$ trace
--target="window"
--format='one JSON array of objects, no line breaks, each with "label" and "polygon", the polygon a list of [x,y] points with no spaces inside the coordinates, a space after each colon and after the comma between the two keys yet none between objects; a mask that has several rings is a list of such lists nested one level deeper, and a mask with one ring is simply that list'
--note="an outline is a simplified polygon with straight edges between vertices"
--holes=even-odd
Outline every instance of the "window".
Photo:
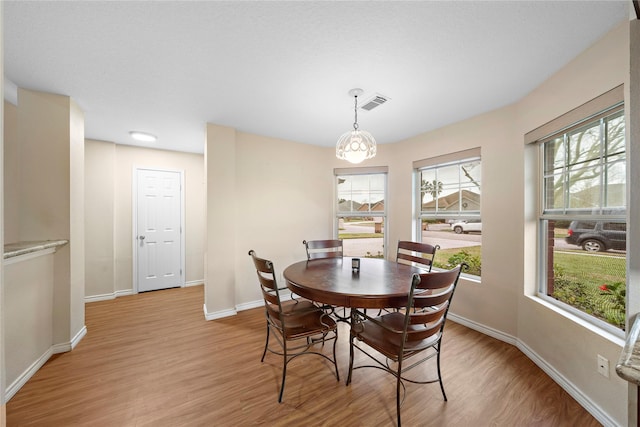
[{"label": "window", "polygon": [[383,258],[386,254],[385,250],[386,210],[385,204],[386,196],[386,168],[348,168],[348,169],[335,169],[336,187],[336,207],[337,237],[343,240],[343,252],[345,256],[374,257]]},{"label": "window", "polygon": [[434,261],[434,267],[451,268],[464,260],[470,267],[466,274],[481,276],[481,256],[482,224],[480,216],[481,198],[481,161],[479,148],[421,161],[414,163],[415,173],[417,228],[416,232],[419,241],[440,246]]},{"label": "window", "polygon": [[539,219],[540,275],[540,294],[576,314],[606,329],[619,332],[625,326],[626,262],[626,160],[624,106],[618,103],[539,141],[540,153],[542,200]]}]

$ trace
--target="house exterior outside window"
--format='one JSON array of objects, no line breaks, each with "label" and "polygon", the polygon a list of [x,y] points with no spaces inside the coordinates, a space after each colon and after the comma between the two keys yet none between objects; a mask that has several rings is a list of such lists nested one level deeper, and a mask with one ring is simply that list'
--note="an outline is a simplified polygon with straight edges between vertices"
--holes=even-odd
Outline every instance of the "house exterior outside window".
[{"label": "house exterior outside window", "polygon": [[481,255],[482,233],[481,208],[481,166],[480,149],[476,148],[414,162],[414,179],[416,223],[415,235],[418,241],[440,246],[434,261],[434,268],[451,268],[464,261],[471,267],[466,274],[481,277]]},{"label": "house exterior outside window", "polygon": [[340,168],[334,170],[336,185],[336,203],[335,207],[336,217],[336,237],[343,240],[343,251],[345,256],[385,258],[386,254],[386,242],[387,216],[385,203],[387,199],[387,167],[368,168]]}]

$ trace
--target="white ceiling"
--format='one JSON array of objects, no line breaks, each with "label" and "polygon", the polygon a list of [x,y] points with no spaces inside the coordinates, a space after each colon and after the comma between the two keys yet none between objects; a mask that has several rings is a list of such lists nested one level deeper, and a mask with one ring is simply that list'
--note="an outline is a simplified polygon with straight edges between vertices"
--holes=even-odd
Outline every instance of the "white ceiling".
[{"label": "white ceiling", "polygon": [[[246,132],[317,145],[330,146],[353,125],[353,100],[347,92],[354,87],[365,89],[361,101],[377,93],[392,99],[371,112],[358,111],[359,128],[370,131],[380,144],[398,141],[517,101],[619,23],[630,18],[631,1],[603,1],[479,1],[369,2],[323,1],[272,2],[73,1],[3,1],[6,97],[15,101],[15,86],[71,96],[85,112],[85,134],[87,138],[189,152],[203,152],[206,122],[224,125]],[[158,135],[157,143],[136,143],[127,135],[130,130],[143,130]]]}]

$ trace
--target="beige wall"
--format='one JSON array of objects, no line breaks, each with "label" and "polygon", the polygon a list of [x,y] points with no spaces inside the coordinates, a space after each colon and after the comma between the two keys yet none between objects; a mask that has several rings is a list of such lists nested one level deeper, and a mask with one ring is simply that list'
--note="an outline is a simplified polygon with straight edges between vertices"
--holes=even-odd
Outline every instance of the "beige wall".
[{"label": "beige wall", "polygon": [[89,298],[112,297],[120,293],[130,293],[133,289],[133,255],[132,198],[133,172],[135,167],[168,170],[180,170],[184,172],[185,192],[185,276],[187,284],[201,282],[204,277],[203,252],[204,244],[204,155],[118,145],[110,142],[87,140],[85,161],[86,203],[85,208],[87,229],[86,234],[86,287],[85,296]]},{"label": "beige wall", "polygon": [[8,320],[2,337],[9,343],[3,367],[8,375],[2,378],[10,383],[14,393],[16,381],[32,374],[33,367],[42,364],[53,353],[71,350],[86,333],[84,322],[84,115],[72,98],[54,94],[18,89],[18,106],[6,104],[8,114],[4,118],[5,132],[3,128],[3,153],[8,155],[7,161],[13,163],[3,170],[3,178],[12,185],[9,191],[3,192],[3,204],[9,205],[10,216],[2,223],[12,242],[63,239],[69,242],[54,253],[23,261],[15,257],[5,263],[2,287],[10,304],[3,304],[3,319]]},{"label": "beige wall", "polygon": [[[600,376],[596,371],[597,354],[605,356],[613,368],[621,352],[620,340],[596,333],[574,321],[565,314],[556,310],[533,297],[537,284],[535,279],[536,211],[536,186],[527,186],[525,192],[527,205],[524,212],[525,247],[525,289],[518,289],[520,297],[518,309],[518,339],[550,365],[621,424],[626,424],[627,384],[612,371],[609,379]],[[523,134],[623,83],[628,85],[629,55],[629,26],[625,22],[537,88],[517,105],[517,125],[519,140],[513,142],[522,145]],[[533,175],[536,169],[537,153],[534,146],[524,149],[526,175]],[[628,256],[630,260],[638,256],[632,249]],[[630,205],[630,210],[636,211],[637,206]],[[632,169],[638,165],[628,162]]]},{"label": "beige wall", "polygon": [[5,361],[6,365],[6,385],[10,392],[15,392],[15,382],[21,378],[29,369],[34,362],[40,361],[43,356],[48,353],[54,343],[51,321],[53,317],[53,307],[52,303],[54,291],[54,254],[48,254],[4,266],[4,298],[12,303],[4,305],[3,310],[4,317],[10,326],[5,328],[5,344],[7,349]]},{"label": "beige wall", "polygon": [[239,306],[260,301],[261,297],[248,251],[253,248],[259,255],[273,261],[280,281],[284,285],[281,274],[285,266],[306,257],[302,240],[333,236],[333,182],[332,164],[335,154],[324,148],[239,132],[227,127],[208,124],[206,152],[207,164],[207,232],[208,238],[206,254],[205,307],[207,319],[212,319],[234,313]]},{"label": "beige wall", "polygon": [[256,301],[262,299],[256,280],[248,250],[254,249],[258,255],[273,260],[282,287],[281,273],[286,266],[307,257],[302,240],[329,238],[333,236],[334,219],[332,214],[334,181],[331,163],[335,157],[335,153],[323,148],[243,133],[238,133],[236,151],[237,161],[236,178],[237,207],[236,234],[237,274],[236,302]]},{"label": "beige wall", "polygon": [[70,242],[55,253],[53,308],[53,339],[55,344],[70,343],[84,332],[84,305],[81,297],[84,292],[84,184],[83,176],[84,160],[84,115],[72,99],[66,96],[27,90],[18,88],[17,142],[20,146],[20,188],[19,199],[15,201],[19,207],[18,237],[20,241],[65,239]]},{"label": "beige wall", "polygon": [[[84,133],[84,113],[74,101],[70,99],[69,136],[69,203],[69,242],[67,246],[70,252],[69,294],[68,299],[70,317],[69,326],[69,337],[73,340],[79,332],[85,330],[84,304],[85,286],[85,201],[84,158],[85,154]],[[63,290],[68,287],[62,286]]]},{"label": "beige wall", "polygon": [[9,102],[4,101],[4,148],[3,152],[4,156],[4,180],[5,184],[3,190],[4,212],[4,238],[6,243],[13,243],[19,241],[19,211],[20,173],[20,145],[17,141],[18,137],[17,132],[17,107]]},{"label": "beige wall", "polygon": [[[518,289],[512,285],[522,280],[522,238],[516,231],[520,229],[516,218],[512,223],[512,213],[522,211],[522,192],[523,180],[520,174],[521,166],[516,162],[505,162],[505,160],[522,158],[521,148],[509,143],[515,138],[512,127],[513,109],[507,108],[479,116],[453,125],[394,144],[380,146],[377,157],[370,164],[389,165],[388,188],[389,246],[393,248],[399,239],[413,239],[412,174],[413,161],[478,147],[481,147],[483,198],[482,203],[483,235],[482,284],[464,279],[451,309],[459,315],[509,335],[516,335]],[[513,227],[503,227],[507,215]],[[486,298],[487,292],[495,293],[496,298]],[[508,270],[502,267],[509,264]]]},{"label": "beige wall", "polygon": [[[236,193],[236,133],[234,129],[227,127],[207,124],[206,129],[205,155],[206,209],[206,231],[207,239],[205,245],[205,311],[217,311],[221,309],[231,309],[235,306],[236,280],[235,274],[236,264],[236,241],[235,237],[236,227],[238,223],[236,214],[239,210],[238,203],[242,205],[242,197]],[[252,200],[246,202],[251,204]]]},{"label": "beige wall", "polygon": [[109,297],[113,296],[115,291],[114,246],[114,235],[115,223],[114,219],[115,203],[115,159],[116,145],[112,143],[92,140],[85,140],[85,246],[86,251],[85,258],[85,296],[92,296],[105,295]]},{"label": "beige wall", "polygon": [[[204,155],[122,146],[110,142],[87,140],[84,145],[82,167],[70,172],[76,176],[84,176],[84,179],[72,179],[73,194],[82,194],[84,199],[82,213],[70,218],[70,222],[86,224],[85,231],[86,235],[73,238],[74,242],[82,242],[85,246],[75,256],[83,256],[86,272],[76,272],[75,277],[83,276],[84,286],[81,297],[112,296],[119,291],[129,292],[133,289],[132,274],[132,207],[131,203],[132,173],[134,166],[164,169],[183,170],[185,179],[185,241],[186,247],[185,266],[187,283],[202,281],[204,277],[203,255],[204,247]],[[20,159],[20,145],[17,140],[17,110],[15,106],[5,103],[7,110],[5,135],[10,141],[5,147],[5,180],[13,184],[4,194],[5,210],[8,214],[5,221],[6,242],[15,242],[20,240],[37,239],[38,234],[33,233],[28,236],[21,236],[20,183],[24,180],[38,184],[27,176],[21,176]],[[76,146],[76,162],[83,155]],[[54,194],[50,199],[56,202],[59,198]],[[39,238],[57,238],[50,235]],[[48,157],[37,155],[39,159]],[[52,204],[52,210],[58,209]],[[77,283],[74,289],[80,289]]]},{"label": "beige wall", "polygon": [[65,239],[69,238],[70,222],[70,160],[69,149],[70,137],[69,98],[59,95],[20,89],[18,91],[18,143],[20,147],[20,163],[19,232],[19,240]]}]

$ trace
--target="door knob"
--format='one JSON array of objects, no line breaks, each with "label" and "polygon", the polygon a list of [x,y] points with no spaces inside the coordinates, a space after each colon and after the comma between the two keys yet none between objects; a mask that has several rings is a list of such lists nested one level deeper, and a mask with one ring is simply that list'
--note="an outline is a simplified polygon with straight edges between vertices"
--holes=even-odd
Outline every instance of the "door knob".
[{"label": "door knob", "polygon": [[146,238],[144,237],[146,236],[143,235],[139,236],[140,241],[141,240],[144,240]]}]

